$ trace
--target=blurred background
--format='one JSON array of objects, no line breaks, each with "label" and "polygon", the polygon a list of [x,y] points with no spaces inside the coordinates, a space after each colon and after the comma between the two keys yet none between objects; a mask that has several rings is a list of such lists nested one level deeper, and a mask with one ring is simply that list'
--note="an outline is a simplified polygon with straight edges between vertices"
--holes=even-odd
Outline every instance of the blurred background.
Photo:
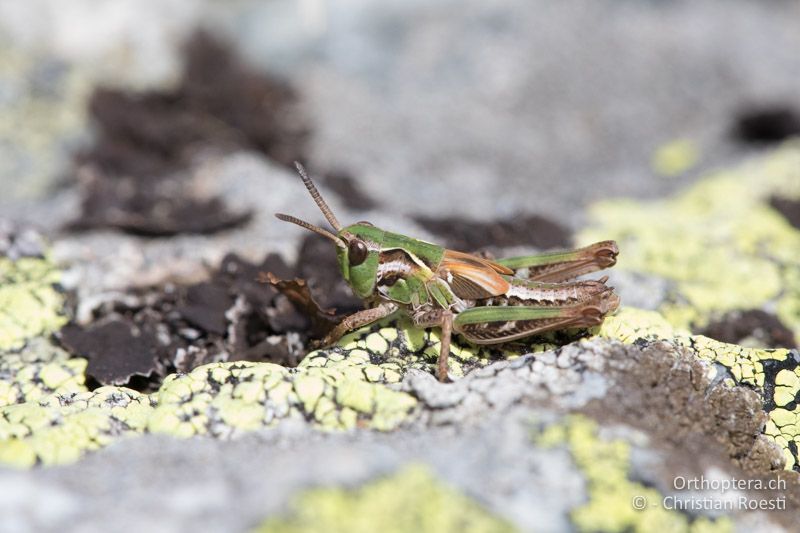
[{"label": "blurred background", "polygon": [[[284,167],[294,158],[303,160],[315,174],[334,174],[334,181],[403,214],[488,220],[516,213],[538,213],[573,229],[584,223],[583,207],[591,200],[612,196],[657,197],[680,188],[704,170],[738,158],[755,148],[751,141],[775,140],[797,130],[800,104],[800,7],[795,1],[640,1],[630,0],[539,2],[312,0],[289,1],[115,0],[0,2],[0,151],[3,213],[55,227],[78,216],[72,192],[90,193],[77,185],[90,168],[117,175],[132,172],[120,151],[140,150],[148,158],[170,159],[171,171],[187,171],[212,157],[223,158],[240,149],[253,152]],[[754,114],[767,122],[738,132],[740,121]],[[58,194],[60,199],[42,212],[37,207]],[[271,205],[251,197],[256,212]]]},{"label": "blurred background", "polygon": [[[627,307],[659,311],[664,323],[740,345],[793,348],[800,332],[800,268],[794,248],[800,223],[800,167],[792,139],[800,135],[800,2],[793,0],[295,0],[0,0],[0,252],[8,257],[49,255],[61,270],[67,316],[52,328],[65,359],[86,358],[86,393],[104,385],[124,385],[144,394],[159,390],[164,376],[215,361],[267,361],[294,368],[304,353],[310,322],[275,291],[253,281],[260,270],[307,279],[320,305],[344,311],[359,308],[340,278],[328,244],[272,217],[280,211],[320,224],[322,217],[294,172],[293,161],[303,161],[342,223],[361,220],[460,249],[516,254],[614,237],[625,246],[611,278]],[[554,531],[566,528],[566,515],[580,503],[586,479],[565,456],[555,461],[528,438],[530,411],[511,421],[463,429],[459,419],[449,420],[456,437],[426,419],[411,430],[374,437],[365,431],[327,438],[302,429],[251,435],[241,441],[174,441],[151,434],[72,465],[75,470],[37,469],[28,481],[0,476],[0,488],[24,484],[16,501],[53,530],[68,516],[92,525],[95,513],[108,523],[143,512],[136,504],[158,507],[167,530],[192,523],[218,530],[231,519],[240,530],[281,509],[288,493],[321,481],[350,486],[417,459],[524,529],[546,514]],[[631,429],[614,433],[639,444],[630,467],[652,488],[655,444],[688,425],[677,415],[663,423],[655,413],[647,442]],[[724,176],[707,188],[691,188],[719,172],[771,153],[789,145],[781,159]],[[774,410],[777,373],[799,371],[788,355],[771,367],[764,408]],[[603,379],[573,392],[570,406],[583,404],[608,385]],[[800,437],[774,429],[785,456],[795,462]],[[50,507],[35,505],[37,495],[53,483],[63,489]],[[650,378],[638,376],[630,388],[646,399]],[[135,492],[130,506],[119,511],[108,502]],[[441,400],[434,383],[421,382],[433,405]],[[644,418],[630,405],[623,421],[631,426]],[[799,398],[779,404],[796,418]],[[261,469],[248,469],[255,449]],[[688,447],[669,452],[693,458]],[[717,449],[698,439],[697,450]]]}]

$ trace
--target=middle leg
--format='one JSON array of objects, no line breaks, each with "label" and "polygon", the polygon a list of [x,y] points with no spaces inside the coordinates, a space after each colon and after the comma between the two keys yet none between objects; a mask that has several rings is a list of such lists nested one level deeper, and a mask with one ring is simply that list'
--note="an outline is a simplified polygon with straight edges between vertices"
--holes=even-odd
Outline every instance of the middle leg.
[{"label": "middle leg", "polygon": [[412,319],[415,326],[420,327],[432,327],[437,326],[441,327],[440,351],[437,364],[437,377],[440,382],[446,382],[450,381],[448,375],[448,364],[453,325],[453,314],[451,310],[439,309],[415,316]]}]

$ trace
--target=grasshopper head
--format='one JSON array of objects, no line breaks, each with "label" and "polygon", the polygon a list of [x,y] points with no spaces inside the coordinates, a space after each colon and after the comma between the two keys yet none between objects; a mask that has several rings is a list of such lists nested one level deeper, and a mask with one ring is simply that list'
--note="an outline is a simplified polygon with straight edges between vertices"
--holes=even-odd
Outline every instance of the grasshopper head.
[{"label": "grasshopper head", "polygon": [[306,172],[302,165],[295,163],[303,181],[307,189],[327,220],[337,233],[332,232],[289,215],[281,214],[276,214],[277,218],[303,227],[333,241],[337,248],[337,255],[342,275],[352,288],[355,294],[361,298],[366,298],[372,295],[376,281],[379,262],[380,246],[382,239],[383,231],[366,222],[360,222],[346,227],[342,227]]}]

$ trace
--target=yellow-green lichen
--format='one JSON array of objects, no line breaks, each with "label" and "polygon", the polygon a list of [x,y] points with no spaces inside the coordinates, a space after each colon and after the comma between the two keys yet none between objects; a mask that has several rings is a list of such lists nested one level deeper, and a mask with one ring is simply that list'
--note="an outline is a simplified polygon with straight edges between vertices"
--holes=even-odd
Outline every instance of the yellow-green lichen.
[{"label": "yellow-green lichen", "polygon": [[476,533],[483,532],[510,532],[515,530],[507,521],[492,515],[477,502],[441,482],[426,467],[411,465],[388,477],[371,482],[357,489],[325,488],[313,489],[302,494],[291,504],[289,513],[282,517],[267,520],[255,530],[260,533],[320,532],[337,533],[407,532],[434,533],[453,531]]},{"label": "yellow-green lichen", "polygon": [[725,532],[734,530],[732,522],[725,517],[714,520],[703,518],[692,519],[686,514],[665,508],[663,504],[664,496],[657,490],[630,479],[630,444],[623,439],[606,440],[599,437],[596,423],[581,415],[571,415],[562,422],[548,426],[533,438],[542,447],[567,447],[574,461],[585,477],[589,501],[571,511],[570,517],[578,531],[601,532],[643,532],[658,531],[687,532]]},{"label": "yellow-green lichen", "polygon": [[[730,376],[727,380],[732,385],[746,385],[760,392],[764,403],[764,407],[770,418],[763,433],[781,446],[787,461],[786,469],[800,469],[800,457],[797,452],[800,447],[800,358],[795,351],[783,349],[758,349],[720,342],[701,335],[691,335],[687,332],[673,327],[658,313],[628,308],[622,308],[616,315],[607,318],[599,332],[599,336],[624,342],[664,340],[692,353],[697,357],[724,367]],[[708,372],[716,372],[715,367],[710,367]]]},{"label": "yellow-green lichen", "polygon": [[700,157],[698,146],[691,139],[677,139],[660,146],[653,155],[652,162],[653,170],[658,174],[665,177],[673,177],[687,172],[696,165]]},{"label": "yellow-green lichen", "polygon": [[119,437],[138,433],[142,431],[152,409],[149,398],[135,391],[118,387],[103,387],[91,392],[87,391],[69,394],[54,394],[38,402],[30,402],[7,406],[0,410],[0,462],[14,466],[29,467],[37,463],[48,464],[61,464],[75,461],[87,451],[103,447]]},{"label": "yellow-green lichen", "polygon": [[34,198],[43,194],[69,163],[74,149],[87,132],[87,101],[92,89],[92,83],[86,75],[63,63],[50,58],[28,56],[15,52],[10,48],[0,46],[0,84],[3,88],[3,96],[0,100],[0,175],[15,178],[3,180],[3,199]]},{"label": "yellow-green lichen", "polygon": [[86,391],[84,370],[88,361],[78,358],[70,359],[67,353],[42,339],[35,339],[28,342],[24,348],[10,352],[0,352],[0,407],[26,402],[36,401],[54,393],[61,394]]},{"label": "yellow-green lichen", "polygon": [[203,434],[230,436],[241,432],[273,425],[282,419],[293,417],[308,420],[323,429],[351,429],[357,426],[385,430],[393,429],[403,422],[415,409],[417,402],[411,395],[390,388],[384,384],[366,381],[361,370],[353,366],[343,368],[303,367],[288,369],[275,364],[239,362],[235,363],[220,363],[202,366],[185,375],[169,377],[153,397],[156,407],[147,427],[149,431],[184,436]]},{"label": "yellow-green lichen", "polygon": [[48,259],[27,257],[12,261],[8,258],[0,257],[0,352],[18,349],[23,346],[26,340],[38,336],[46,335],[60,328],[67,321],[62,312],[63,298],[54,286],[60,279],[59,272]]},{"label": "yellow-green lichen", "polygon": [[[437,365],[440,342],[440,331],[434,328],[426,329],[414,327],[408,319],[401,319],[392,323],[386,323],[375,331],[370,328],[364,328],[343,337],[336,349],[311,353],[301,362],[300,367],[316,367],[335,368],[370,382],[395,383],[400,381],[405,371],[412,368],[434,373]],[[451,346],[449,362],[450,376],[461,377],[471,368],[486,365],[496,360],[513,358],[530,350],[527,346],[521,351],[501,346],[477,346],[461,343],[459,336],[454,336]],[[544,350],[552,345],[536,345],[536,351]]]},{"label": "yellow-green lichen", "polygon": [[69,462],[120,437],[146,432],[165,433],[186,438],[194,435],[233,436],[243,432],[271,426],[286,418],[301,418],[322,429],[350,429],[361,427],[391,431],[415,412],[417,399],[394,387],[410,364],[425,365],[415,356],[378,361],[390,344],[398,351],[398,330],[386,327],[376,332],[365,330],[352,334],[352,345],[310,354],[297,369],[289,369],[275,364],[243,362],[205,365],[187,374],[168,376],[158,391],[147,396],[121,387],[104,387],[90,393],[85,386],[86,359],[73,358],[43,338],[64,324],[62,295],[54,288],[59,274],[46,259],[26,258],[13,261],[0,257],[0,449],[0,462],[20,466]]},{"label": "yellow-green lichen", "polygon": [[[186,374],[169,376],[155,394],[143,395],[123,388],[105,387],[89,393],[84,384],[85,359],[73,359],[41,338],[28,339],[34,329],[19,333],[7,323],[0,324],[0,338],[15,339],[13,351],[5,350],[0,358],[0,462],[27,466],[35,463],[50,464],[74,460],[87,450],[97,449],[118,438],[145,432],[164,433],[182,437],[201,435],[228,437],[271,426],[289,418],[302,419],[323,430],[366,428],[392,430],[411,418],[418,408],[417,400],[397,387],[407,369],[418,368],[432,373],[438,356],[439,330],[422,330],[402,322],[358,330],[345,337],[338,347],[309,354],[297,368],[289,369],[275,364],[238,362],[206,365]],[[766,433],[784,448],[790,468],[798,462],[791,449],[798,440],[798,410],[791,397],[797,394],[797,363],[786,350],[753,350],[719,343],[675,329],[660,314],[623,308],[598,330],[601,336],[632,342],[641,339],[666,339],[694,351],[698,356],[727,366],[733,380],[767,390],[774,383],[774,397],[765,399],[771,418]],[[6,264],[6,291],[35,291],[40,334],[50,332],[62,323],[60,296],[52,285],[58,278],[46,260],[29,258]],[[453,342],[450,374],[463,375],[469,368],[486,365],[496,359],[515,357],[519,351],[501,347],[476,348]],[[523,347],[521,351],[540,351],[553,346],[546,343]],[[14,310],[21,300],[23,310],[28,299],[13,300]]]},{"label": "yellow-green lichen", "polygon": [[[402,321],[399,327],[364,328],[347,336],[339,346],[310,354],[294,369],[267,363],[236,362],[211,364],[199,367],[186,374],[168,376],[158,391],[122,405],[101,404],[83,417],[76,411],[73,393],[88,394],[83,382],[86,360],[68,359],[65,353],[50,346],[48,350],[33,350],[34,342],[18,354],[7,354],[4,360],[10,379],[0,379],[0,390],[6,407],[0,407],[2,451],[0,461],[22,465],[38,462],[49,464],[73,460],[83,451],[96,449],[121,436],[145,432],[169,434],[180,437],[199,435],[234,437],[244,432],[270,427],[288,418],[302,419],[321,429],[342,430],[361,428],[392,430],[411,418],[418,407],[416,398],[396,387],[409,367],[432,371],[438,354],[438,333],[414,328]],[[455,344],[450,370],[456,375],[463,374],[466,367],[486,364],[499,355],[486,351],[479,352]],[[125,396],[132,392],[121,388],[102,388],[105,395],[117,390]],[[57,445],[47,446],[54,439],[58,439]]]},{"label": "yellow-green lichen", "polygon": [[[46,464],[76,459],[83,451],[96,449],[119,437],[143,432],[164,433],[181,437],[200,435],[227,437],[272,426],[287,418],[303,419],[322,429],[351,429],[359,427],[390,431],[411,418],[418,407],[416,398],[394,387],[409,367],[428,368],[431,355],[425,354],[437,341],[436,333],[403,328],[385,327],[353,333],[343,346],[311,353],[295,370],[272,364],[240,362],[204,365],[187,374],[168,376],[158,392],[143,396],[123,388],[105,387],[89,394],[83,385],[85,360],[67,358],[66,354],[43,341],[31,342],[19,353],[5,353],[0,367],[10,378],[0,379],[0,389],[7,407],[0,407],[0,462],[27,465],[37,461]],[[789,443],[798,441],[798,409],[787,398],[796,393],[798,365],[786,350],[754,350],[726,344],[676,330],[657,313],[624,308],[616,315],[608,318],[599,332],[600,336],[630,343],[640,340],[666,339],[706,359],[727,366],[734,381],[767,390],[764,384],[774,377],[774,400],[765,399],[765,405],[772,404],[766,434],[784,448],[789,469],[798,463]],[[417,355],[410,353],[402,343],[414,334],[418,336]],[[387,345],[387,355],[371,352],[378,334]],[[764,370],[766,361],[784,365],[773,376]],[[102,400],[117,391],[120,395],[115,404]],[[92,414],[80,415],[82,407],[93,406]],[[473,355],[475,364],[490,362]],[[466,361],[470,350],[462,347]]]},{"label": "yellow-green lichen", "polygon": [[[287,418],[302,419],[323,430],[364,428],[391,430],[408,420],[417,407],[417,399],[394,386],[410,366],[426,367],[429,363],[416,355],[401,356],[404,331],[385,327],[377,331],[364,330],[354,333],[347,345],[310,354],[296,369],[290,369],[274,364],[241,362],[204,365],[186,374],[168,376],[158,391],[149,395],[140,395],[123,388],[106,387],[90,393],[85,390],[84,379],[85,359],[67,359],[67,354],[42,340],[33,341],[18,352],[6,352],[0,361],[0,393],[4,406],[0,406],[0,462],[25,466],[36,463],[51,464],[74,460],[85,451],[98,448],[121,436],[145,432],[164,433],[180,437],[199,435],[230,437],[249,431],[272,426]],[[122,395],[117,403],[99,401],[115,391]],[[397,352],[390,355],[374,351],[390,347]],[[429,333],[424,333],[425,342],[422,351],[430,346]],[[89,409],[82,413],[80,405]]]},{"label": "yellow-green lichen", "polygon": [[717,315],[732,310],[774,306],[780,319],[800,337],[800,262],[797,255],[800,248],[800,232],[768,204],[769,198],[776,194],[800,198],[800,145],[790,144],[767,157],[708,177],[673,199],[654,201],[612,200],[598,203],[591,208],[592,224],[578,238],[586,242],[612,238],[618,241],[621,251],[617,268],[652,273],[675,282],[676,291],[659,309],[672,324],[683,328],[701,327]]}]

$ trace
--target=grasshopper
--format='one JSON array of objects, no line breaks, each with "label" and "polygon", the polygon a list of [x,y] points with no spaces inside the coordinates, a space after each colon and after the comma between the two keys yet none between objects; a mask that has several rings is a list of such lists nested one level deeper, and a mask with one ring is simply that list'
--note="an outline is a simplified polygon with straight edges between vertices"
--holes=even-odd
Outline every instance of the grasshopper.
[{"label": "grasshopper", "polygon": [[610,267],[616,263],[618,248],[614,241],[603,241],[579,249],[495,260],[455,250],[381,229],[368,222],[359,222],[343,228],[302,166],[295,163],[305,186],[335,233],[286,214],[275,214],[280,220],[293,223],[327,238],[335,244],[341,273],[357,297],[364,299],[365,309],[346,317],[328,333],[318,345],[326,346],[334,343],[347,333],[398,312],[408,315],[416,327],[441,327],[441,337],[437,376],[440,381],[447,381],[448,358],[452,332],[457,333],[474,344],[498,344],[557,329],[592,327],[601,324],[605,316],[618,308],[619,300],[612,287],[606,286],[607,276],[597,280],[575,280],[579,276]]}]

